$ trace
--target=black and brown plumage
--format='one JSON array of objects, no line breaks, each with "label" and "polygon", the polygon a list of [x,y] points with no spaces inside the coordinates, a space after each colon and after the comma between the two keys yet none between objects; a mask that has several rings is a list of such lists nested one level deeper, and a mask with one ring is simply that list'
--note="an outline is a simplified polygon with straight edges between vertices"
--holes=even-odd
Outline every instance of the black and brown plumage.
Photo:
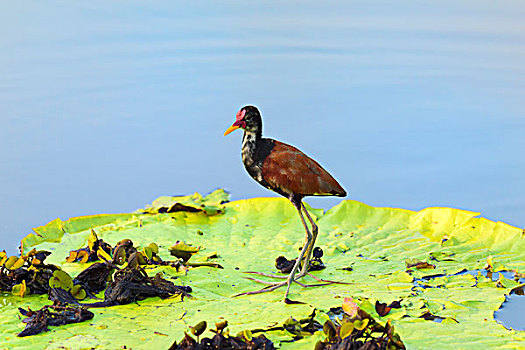
[{"label": "black and brown plumage", "polygon": [[[293,146],[268,138],[262,138],[262,119],[259,110],[253,106],[245,106],[240,109],[236,116],[236,120],[231,127],[227,129],[224,136],[239,128],[244,130],[242,146],[242,161],[250,176],[263,186],[289,199],[297,210],[306,232],[307,239],[293,268],[286,282],[274,283],[268,283],[267,287],[257,292],[271,291],[287,284],[285,295],[285,302],[289,302],[288,295],[291,284],[307,274],[309,265],[318,231],[317,226],[302,203],[302,199],[307,196],[337,196],[342,197],[346,196],[346,192],[336,180],[317,162]],[[311,224],[311,232],[307,224],[303,213]],[[301,269],[297,275],[300,266]]]}]

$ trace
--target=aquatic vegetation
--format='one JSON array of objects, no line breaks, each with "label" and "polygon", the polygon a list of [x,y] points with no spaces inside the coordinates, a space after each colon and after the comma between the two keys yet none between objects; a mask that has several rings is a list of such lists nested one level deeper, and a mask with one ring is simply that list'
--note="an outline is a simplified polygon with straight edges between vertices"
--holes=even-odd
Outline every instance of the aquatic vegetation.
[{"label": "aquatic vegetation", "polygon": [[[274,344],[285,349],[313,349],[318,341],[325,341],[327,336],[321,329],[327,320],[332,320],[336,329],[343,312],[354,313],[357,307],[386,329],[388,320],[407,349],[488,347],[520,348],[525,339],[525,332],[505,328],[494,319],[494,315],[510,293],[522,293],[525,264],[525,239],[522,229],[478,217],[477,213],[447,208],[429,208],[418,212],[387,208],[374,208],[355,201],[345,201],[326,212],[309,208],[319,227],[318,246],[322,249],[324,269],[312,272],[300,282],[317,284],[316,278],[345,282],[310,288],[292,285],[291,296],[304,304],[284,305],[281,292],[231,297],[257,288],[244,272],[251,271],[279,274],[275,266],[275,257],[297,258],[302,241],[302,228],[287,200],[276,198],[256,198],[233,202],[214,199],[214,210],[135,213],[83,217],[62,221],[58,219],[38,228],[23,240],[23,255],[28,256],[31,250],[53,252],[46,256],[42,271],[48,282],[58,268],[72,277],[73,285],[81,285],[88,297],[92,294],[102,300],[71,299],[77,303],[104,302],[104,292],[118,271],[127,269],[131,259],[139,279],[143,268],[149,285],[159,272],[165,280],[192,287],[191,298],[182,299],[183,294],[167,298],[150,297],[138,302],[93,310],[95,316],[91,321],[68,326],[77,334],[90,334],[90,347],[107,348],[131,347],[138,349],[153,347],[169,348],[175,340],[182,340],[189,327],[203,321],[228,320],[228,329],[234,334],[248,330],[254,335],[262,334]],[[28,279],[15,280],[18,285],[24,280],[31,293],[22,298],[11,294],[12,283],[3,297],[0,342],[11,349],[19,349],[68,346],[73,338],[70,332],[57,327],[21,342],[16,337],[23,325],[18,318],[18,308],[37,310],[50,302],[34,292]],[[113,248],[102,260],[85,263],[64,261],[71,251],[87,247],[92,228],[98,237]],[[170,248],[179,243],[195,250],[187,260],[170,254]],[[6,276],[15,276],[14,270],[1,266],[0,286]],[[208,326],[198,339],[214,338]],[[373,338],[388,338],[388,332],[375,332]],[[20,269],[30,270],[29,256]],[[80,272],[90,268],[101,271],[92,274]],[[344,304],[345,298],[351,298],[353,304]],[[176,197],[170,197],[170,203],[178,202]],[[349,325],[343,328],[344,334],[350,330]],[[92,290],[86,286],[98,286]]]}]

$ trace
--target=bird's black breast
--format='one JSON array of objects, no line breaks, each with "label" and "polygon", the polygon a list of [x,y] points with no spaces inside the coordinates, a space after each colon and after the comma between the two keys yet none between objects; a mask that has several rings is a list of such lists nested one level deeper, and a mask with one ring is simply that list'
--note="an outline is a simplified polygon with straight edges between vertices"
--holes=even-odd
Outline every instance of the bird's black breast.
[{"label": "bird's black breast", "polygon": [[274,146],[275,141],[273,139],[265,138],[260,138],[256,144],[255,153],[255,162],[262,166],[262,164],[266,158],[270,153],[272,150]]},{"label": "bird's black breast", "polygon": [[270,188],[268,183],[263,179],[262,173],[262,169],[264,161],[271,152],[274,146],[274,140],[266,138],[261,138],[255,141],[255,145],[251,151],[249,155],[251,159],[244,163],[246,169],[252,178],[258,182],[265,187]]}]

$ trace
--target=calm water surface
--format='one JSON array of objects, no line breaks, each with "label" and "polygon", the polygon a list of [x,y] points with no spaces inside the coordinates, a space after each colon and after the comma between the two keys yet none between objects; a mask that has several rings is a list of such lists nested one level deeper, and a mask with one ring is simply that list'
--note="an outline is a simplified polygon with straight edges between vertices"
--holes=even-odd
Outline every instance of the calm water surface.
[{"label": "calm water surface", "polygon": [[[232,192],[233,199],[273,195],[249,178],[240,161],[240,133],[222,137],[240,106],[253,103],[262,109],[266,135],[291,143],[320,161],[349,192],[349,197],[376,206],[390,206],[416,210],[430,206],[449,206],[480,212],[483,217],[525,227],[525,64],[525,8],[521,1],[442,1],[432,4],[415,1],[390,2],[334,1],[327,5],[312,1],[262,2],[230,1],[220,2],[148,2],[136,1],[44,2],[0,2],[0,161],[0,246],[14,254],[20,238],[51,219],[101,213],[129,212],[164,194],[206,193],[221,186]],[[339,199],[310,199],[313,206],[331,207]]]}]

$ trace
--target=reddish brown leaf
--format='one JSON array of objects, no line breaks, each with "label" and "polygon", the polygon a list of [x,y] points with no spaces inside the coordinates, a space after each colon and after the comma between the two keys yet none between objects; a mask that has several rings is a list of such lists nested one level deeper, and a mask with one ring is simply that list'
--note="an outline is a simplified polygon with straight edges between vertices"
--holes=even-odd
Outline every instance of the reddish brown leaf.
[{"label": "reddish brown leaf", "polygon": [[387,306],[387,304],[386,303],[382,303],[378,301],[376,301],[375,305],[375,309],[378,314],[382,317],[387,315],[390,312],[391,308],[392,307]]}]

